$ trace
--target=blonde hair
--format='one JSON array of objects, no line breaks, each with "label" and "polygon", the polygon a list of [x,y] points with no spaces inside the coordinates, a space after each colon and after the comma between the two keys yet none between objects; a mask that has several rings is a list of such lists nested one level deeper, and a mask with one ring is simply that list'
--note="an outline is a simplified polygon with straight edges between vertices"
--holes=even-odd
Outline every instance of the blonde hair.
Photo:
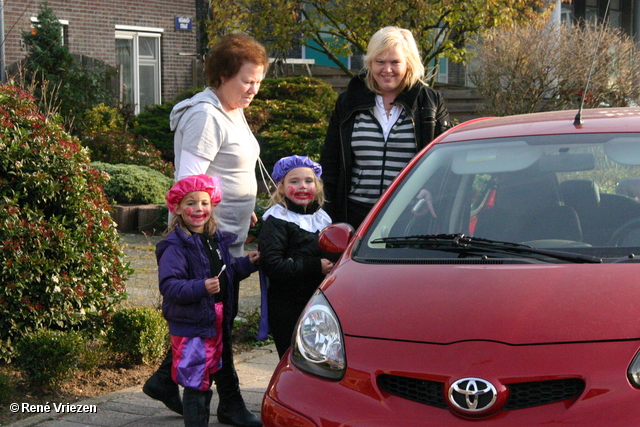
[{"label": "blonde hair", "polygon": [[[284,186],[284,177],[277,185],[275,189],[272,193],[270,198],[270,202],[269,206],[273,206],[279,204],[287,207],[287,199],[286,194]],[[316,189],[314,198],[314,202],[318,203],[319,206],[322,207],[325,201],[323,181],[314,174],[314,181]]]},{"label": "blonde hair", "polygon": [[419,82],[423,82],[425,70],[416,42],[412,34],[409,30],[394,26],[389,26],[381,29],[372,36],[367,47],[367,52],[364,58],[364,68],[366,72],[365,82],[369,90],[375,93],[380,94],[378,86],[371,72],[371,65],[375,59],[392,48],[400,47],[405,56],[407,64],[407,71],[401,83],[402,90],[412,86]]}]

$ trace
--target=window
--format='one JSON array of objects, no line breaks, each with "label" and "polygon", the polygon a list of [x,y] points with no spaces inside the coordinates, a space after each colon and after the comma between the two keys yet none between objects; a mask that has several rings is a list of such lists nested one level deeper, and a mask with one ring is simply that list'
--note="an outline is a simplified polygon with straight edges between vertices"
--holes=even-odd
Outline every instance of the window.
[{"label": "window", "polygon": [[561,3],[560,17],[562,25],[568,29],[571,29],[573,18],[573,12],[571,6],[566,4],[567,3]]},{"label": "window", "polygon": [[152,31],[145,31],[141,29],[129,28],[116,29],[116,64],[119,71],[120,86],[119,97],[120,102],[135,104],[135,113],[138,114],[144,106],[161,103],[160,58],[160,47],[161,29],[152,29]]},{"label": "window", "polygon": [[597,23],[599,19],[599,15],[598,0],[586,0],[585,11],[585,20],[593,24]]},{"label": "window", "polygon": [[609,6],[610,7],[609,12],[609,22],[610,26],[614,28],[618,28],[622,26],[622,17],[620,4],[620,0],[611,0]]}]

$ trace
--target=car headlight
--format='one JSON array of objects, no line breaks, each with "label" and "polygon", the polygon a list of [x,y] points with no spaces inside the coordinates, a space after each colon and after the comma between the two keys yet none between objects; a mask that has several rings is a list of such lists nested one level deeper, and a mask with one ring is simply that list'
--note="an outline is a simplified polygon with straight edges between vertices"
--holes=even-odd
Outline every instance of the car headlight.
[{"label": "car headlight", "polygon": [[636,388],[640,388],[640,350],[635,356],[628,368],[627,375],[630,382],[632,386]]},{"label": "car headlight", "polygon": [[308,373],[332,380],[340,380],[344,375],[346,364],[343,342],[344,342],[340,325],[338,319],[323,293],[318,290],[310,300],[302,314],[296,327],[292,351],[292,360],[295,366]]}]

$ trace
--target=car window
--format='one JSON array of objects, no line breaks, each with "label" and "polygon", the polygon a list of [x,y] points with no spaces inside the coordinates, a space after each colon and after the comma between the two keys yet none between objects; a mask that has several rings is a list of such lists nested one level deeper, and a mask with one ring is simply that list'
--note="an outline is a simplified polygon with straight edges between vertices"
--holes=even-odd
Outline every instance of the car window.
[{"label": "car window", "polygon": [[[577,253],[586,253],[613,259],[620,254],[629,253],[640,248],[640,134],[589,134],[585,135],[563,135],[471,141],[436,145],[419,160],[381,208],[368,231],[359,254],[381,256],[378,250],[390,248],[386,243],[371,243],[379,238],[459,233],[480,238]],[[434,256],[432,247],[427,251],[406,247],[396,251],[391,250],[383,256]],[[456,252],[438,253],[437,257],[457,257]]]}]

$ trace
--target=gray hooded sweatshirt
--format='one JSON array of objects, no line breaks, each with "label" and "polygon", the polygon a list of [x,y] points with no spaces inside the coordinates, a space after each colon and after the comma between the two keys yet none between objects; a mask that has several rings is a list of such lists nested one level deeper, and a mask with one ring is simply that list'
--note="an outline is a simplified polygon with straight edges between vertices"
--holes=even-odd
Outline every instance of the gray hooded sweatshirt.
[{"label": "gray hooded sweatshirt", "polygon": [[234,120],[224,112],[219,99],[209,87],[201,92],[175,105],[170,116],[171,130],[175,132],[174,141],[176,180],[185,177],[180,176],[186,165],[182,165],[182,153],[187,152],[210,161],[205,174],[220,178],[223,192],[222,202],[213,210],[220,230],[236,234],[239,238],[231,247],[232,256],[243,256],[243,246],[248,234],[251,216],[255,208],[257,185],[255,170],[260,151],[259,144],[250,130],[243,113],[240,120]]}]

